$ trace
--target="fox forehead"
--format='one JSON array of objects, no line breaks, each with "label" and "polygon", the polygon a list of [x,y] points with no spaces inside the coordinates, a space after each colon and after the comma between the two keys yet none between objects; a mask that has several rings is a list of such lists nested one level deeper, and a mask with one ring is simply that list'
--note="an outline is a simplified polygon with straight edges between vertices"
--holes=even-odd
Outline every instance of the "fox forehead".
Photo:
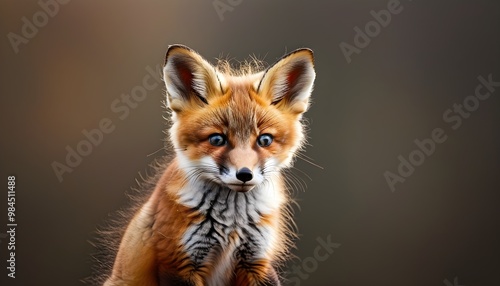
[{"label": "fox forehead", "polygon": [[233,75],[226,73],[218,73],[218,78],[221,83],[223,89],[231,87],[234,89],[251,87],[255,90],[257,89],[258,85],[264,74],[264,70],[260,72],[252,73],[244,73],[240,75]]},{"label": "fox forehead", "polygon": [[232,143],[237,144],[252,141],[253,137],[263,133],[275,133],[279,131],[286,132],[285,122],[286,120],[285,116],[269,102],[256,93],[253,80],[243,77],[228,77],[226,80],[223,94],[216,94],[209,96],[208,105],[183,111],[178,117],[180,130],[180,133],[189,133],[194,141],[201,141],[206,139],[210,134],[217,133],[225,134]]}]

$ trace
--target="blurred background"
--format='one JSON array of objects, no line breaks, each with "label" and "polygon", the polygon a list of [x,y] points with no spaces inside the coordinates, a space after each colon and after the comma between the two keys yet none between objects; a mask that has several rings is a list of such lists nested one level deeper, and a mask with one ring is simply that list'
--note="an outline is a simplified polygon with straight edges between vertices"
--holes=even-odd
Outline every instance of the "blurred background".
[{"label": "blurred background", "polygon": [[[156,79],[168,45],[182,42],[214,63],[219,56],[242,61],[254,55],[270,64],[287,52],[304,46],[314,50],[317,75],[312,107],[306,115],[309,128],[309,143],[305,153],[314,164],[298,159],[295,174],[307,185],[306,192],[293,192],[300,206],[295,213],[300,238],[293,252],[296,256],[286,268],[289,285],[498,285],[500,262],[500,152],[500,83],[478,88],[481,94],[490,93],[490,98],[479,100],[474,96],[480,77],[500,82],[500,3],[496,1],[284,1],[217,0],[203,1],[68,1],[43,0],[39,1],[2,1],[0,12],[1,56],[0,83],[0,175],[6,187],[8,175],[16,175],[16,279],[7,278],[7,189],[0,193],[0,222],[1,285],[83,285],[80,280],[91,275],[94,231],[128,202],[126,195],[150,171],[149,164],[166,153],[161,151],[165,135],[164,88]],[[440,128],[447,139],[422,158],[414,141],[428,139],[435,128]],[[93,145],[84,134],[100,128],[108,131]],[[68,150],[78,150],[86,155],[66,163]],[[412,173],[400,165],[412,164],[417,162]],[[454,104],[465,105],[462,112]]]}]

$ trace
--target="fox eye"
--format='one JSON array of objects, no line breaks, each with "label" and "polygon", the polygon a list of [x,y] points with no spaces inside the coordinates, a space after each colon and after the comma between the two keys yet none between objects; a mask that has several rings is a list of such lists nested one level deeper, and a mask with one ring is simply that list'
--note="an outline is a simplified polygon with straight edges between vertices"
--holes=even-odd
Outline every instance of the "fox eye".
[{"label": "fox eye", "polygon": [[259,136],[258,135],[257,142],[260,147],[265,147],[269,146],[272,142],[273,140],[273,136],[270,134],[263,134]]},{"label": "fox eye", "polygon": [[209,136],[209,143],[214,146],[222,146],[226,144],[226,137],[222,134],[214,133]]}]

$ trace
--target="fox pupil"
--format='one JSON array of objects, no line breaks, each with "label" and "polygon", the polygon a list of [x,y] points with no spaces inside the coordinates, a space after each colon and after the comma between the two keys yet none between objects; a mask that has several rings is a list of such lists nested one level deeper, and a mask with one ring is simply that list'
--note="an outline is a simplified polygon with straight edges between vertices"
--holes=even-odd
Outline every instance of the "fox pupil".
[{"label": "fox pupil", "polygon": [[226,141],[226,138],[221,134],[213,134],[209,136],[209,143],[214,146],[221,146],[225,145]]},{"label": "fox pupil", "polygon": [[262,134],[264,135],[260,135],[257,140],[258,145],[262,147],[266,147],[268,146],[272,143],[273,139],[272,135],[268,134]]}]

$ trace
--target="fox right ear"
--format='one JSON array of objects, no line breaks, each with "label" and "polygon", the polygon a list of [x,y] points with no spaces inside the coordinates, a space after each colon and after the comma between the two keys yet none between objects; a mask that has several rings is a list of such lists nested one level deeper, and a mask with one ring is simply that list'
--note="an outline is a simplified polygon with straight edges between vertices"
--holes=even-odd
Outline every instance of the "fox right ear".
[{"label": "fox right ear", "polygon": [[195,105],[202,106],[208,103],[208,99],[210,95],[216,93],[220,88],[220,84],[218,80],[215,68],[198,54],[188,47],[181,45],[171,45],[167,50],[164,69],[163,68],[164,79],[167,91],[167,101],[168,105],[173,111],[178,112],[182,111],[188,105]]},{"label": "fox right ear", "polygon": [[304,48],[295,51],[283,57],[266,71],[257,88],[257,92],[270,101],[274,105],[281,109],[289,111],[293,113],[300,114],[306,111],[309,105],[309,99],[312,91],[315,77],[313,52],[310,49]]}]

